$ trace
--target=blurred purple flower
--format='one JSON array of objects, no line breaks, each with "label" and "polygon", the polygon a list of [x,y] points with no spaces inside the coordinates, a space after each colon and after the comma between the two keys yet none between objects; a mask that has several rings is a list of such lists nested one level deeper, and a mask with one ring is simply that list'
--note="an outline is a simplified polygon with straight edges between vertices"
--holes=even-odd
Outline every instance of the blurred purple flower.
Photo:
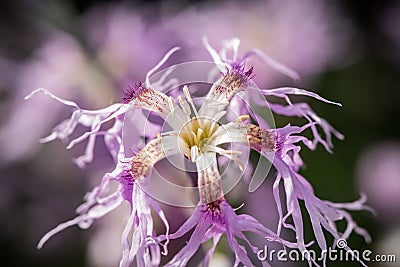
[{"label": "blurred purple flower", "polygon": [[[133,80],[140,80],[146,74],[146,70],[151,68],[153,63],[163,56],[162,52],[170,47],[168,40],[162,38],[158,31],[158,26],[154,24],[152,17],[145,14],[152,14],[154,10],[147,10],[145,6],[133,8],[126,4],[119,4],[112,7],[108,6],[98,6],[89,11],[83,18],[83,24],[87,37],[89,45],[94,52],[99,63],[120,87],[125,87]],[[172,39],[170,43],[174,43]]]},{"label": "blurred purple flower", "polygon": [[[26,96],[32,87],[43,87],[54,88],[54,92],[61,96],[71,99],[79,98],[84,99],[94,106],[104,104],[104,99],[109,99],[113,96],[109,81],[99,74],[95,69],[91,67],[88,59],[79,44],[71,37],[65,34],[59,33],[55,33],[44,46],[37,50],[32,58],[15,69],[15,82],[10,105],[9,116],[0,130],[1,150],[9,152],[3,154],[0,160],[4,163],[27,158],[33,154],[38,147],[37,140],[43,135],[59,116],[62,106],[54,103],[48,102],[46,98],[39,97],[29,102],[23,102],[23,97]],[[24,134],[27,132],[31,133],[28,135]],[[49,108],[53,112],[48,112]],[[15,123],[16,121],[25,123]]]},{"label": "blurred purple flower", "polygon": [[369,196],[369,200],[372,206],[377,210],[378,218],[385,220],[388,222],[393,223],[400,220],[400,168],[399,164],[400,160],[400,143],[396,142],[382,142],[371,147],[361,155],[358,161],[356,172],[359,188],[363,192],[364,192]]},{"label": "blurred purple flower", "polygon": [[397,2],[392,5],[388,5],[381,15],[380,20],[380,25],[383,32],[388,41],[387,43],[383,42],[387,49],[381,49],[379,52],[383,53],[390,61],[394,59],[398,61],[400,60],[400,31],[398,26],[400,22],[400,4]]},{"label": "blurred purple flower", "polygon": [[[337,64],[342,64],[344,59],[352,58],[350,56],[344,57],[343,55],[353,33],[350,25],[332,2],[323,2],[316,0],[297,1],[289,0],[274,0],[270,1],[257,1],[250,4],[239,1],[219,2],[209,2],[186,9],[174,16],[165,15],[164,27],[181,40],[184,46],[191,49],[189,60],[204,60],[206,56],[202,48],[197,41],[205,35],[218,43],[235,36],[239,36],[242,41],[242,51],[258,48],[266,52],[274,58],[301,72],[302,78],[308,78],[320,73],[328,67]],[[270,86],[278,78],[274,72],[263,68],[263,74],[258,73],[254,79],[255,83],[265,86]],[[261,65],[256,61],[251,62],[258,71]]]},{"label": "blurred purple flower", "polygon": [[[11,72],[11,77],[7,81],[2,78],[0,82],[6,83],[9,87],[11,99],[8,106],[10,117],[4,117],[5,124],[0,127],[0,150],[9,152],[0,154],[0,162],[5,163],[27,159],[33,155],[39,147],[37,142],[59,118],[63,107],[40,96],[24,104],[23,99],[33,88],[52,88],[52,92],[65,99],[76,100],[94,108],[106,105],[115,100],[121,87],[125,87],[133,80],[143,77],[145,72],[156,59],[162,57],[161,51],[165,51],[166,43],[155,41],[148,29],[149,23],[139,11],[134,11],[124,4],[113,8],[97,7],[82,15],[80,25],[83,30],[83,38],[86,46],[82,45],[78,39],[62,31],[51,28],[45,28],[48,38],[29,58],[19,64],[0,60],[1,68]],[[76,161],[80,165],[84,165],[85,159],[81,158]],[[15,121],[23,121],[26,123],[15,123]],[[12,66],[12,72],[7,68]],[[28,130],[30,135],[24,135]]]}]

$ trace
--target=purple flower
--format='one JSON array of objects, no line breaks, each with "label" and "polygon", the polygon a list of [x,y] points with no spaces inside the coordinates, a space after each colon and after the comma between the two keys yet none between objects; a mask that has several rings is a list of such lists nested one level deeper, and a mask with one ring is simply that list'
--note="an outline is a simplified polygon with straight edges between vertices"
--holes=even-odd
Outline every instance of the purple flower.
[{"label": "purple flower", "polygon": [[[273,60],[258,50],[249,50],[242,58],[238,56],[239,39],[230,39],[219,54],[204,37],[203,42],[216,64],[217,72],[208,73],[210,77],[215,77],[215,81],[198,108],[187,84],[183,84],[182,93],[176,97],[162,92],[179,85],[179,77],[172,77],[176,66],[166,71],[156,83],[151,80],[152,76],[178,48],[171,49],[154,68],[147,72],[146,79],[126,90],[121,104],[115,104],[100,110],[83,110],[74,102],[61,99],[44,89],[38,89],[28,96],[41,92],[74,109],[71,117],[58,125],[44,141],[59,139],[66,140],[79,124],[90,129],[69,143],[68,148],[88,139],[85,154],[75,160],[80,167],[92,161],[96,136],[103,136],[106,146],[116,162],[116,170],[105,175],[100,185],[86,196],[86,202],[77,209],[79,215],[74,219],[60,225],[45,235],[39,243],[40,248],[52,235],[76,223],[82,228],[89,227],[93,221],[105,215],[125,201],[131,204],[131,212],[122,236],[123,257],[119,266],[128,266],[135,258],[138,266],[158,266],[162,257],[158,246],[162,243],[166,255],[169,239],[179,238],[195,228],[188,242],[166,266],[185,266],[203,243],[213,239],[213,245],[207,253],[203,265],[207,266],[221,236],[226,233],[229,245],[235,255],[235,265],[254,266],[244,246],[239,244],[237,239],[241,239],[255,253],[259,250],[245,237],[244,232],[255,233],[269,242],[274,241],[285,247],[307,251],[309,243],[304,236],[303,212],[300,208],[300,200],[305,203],[306,213],[310,218],[316,241],[321,250],[326,250],[329,245],[324,236],[326,230],[336,240],[347,239],[353,231],[370,241],[368,233],[357,225],[348,211],[367,209],[364,196],[359,200],[352,203],[334,203],[317,198],[310,183],[298,172],[304,164],[300,156],[301,143],[313,151],[320,142],[329,152],[332,146],[331,135],[343,138],[328,122],[321,118],[305,103],[292,103],[290,95],[308,96],[327,103],[336,104],[304,89],[287,87],[259,90],[259,96],[253,93],[257,88],[253,81],[254,69],[246,64],[250,56],[257,56],[274,69],[297,80],[297,72]],[[257,151],[275,167],[277,175],[273,185],[273,192],[279,219],[276,234],[248,214],[237,215],[224,196],[226,194],[218,165],[218,157],[225,157],[233,162],[242,172],[245,167],[240,156],[245,151],[237,149],[233,144],[241,144],[246,148]],[[196,166],[199,201],[191,217],[174,234],[169,234],[169,225],[163,212],[158,205],[150,186],[151,172],[157,162],[174,155],[181,155],[183,160]],[[247,103],[252,103],[259,108],[270,107],[272,111],[283,115],[304,117],[309,121],[303,126],[286,126],[278,129],[270,122],[264,120]],[[151,126],[154,133],[148,134],[139,131],[146,113],[163,119],[163,124]],[[155,232],[151,209],[159,216],[165,225],[166,233],[160,236]],[[295,232],[296,241],[289,241],[281,238],[282,228]],[[272,96],[284,99],[287,105],[273,104],[263,98]],[[119,186],[115,192],[107,195],[108,186],[111,181],[116,181]],[[342,220],[346,221],[346,230],[342,233],[337,230],[336,223]],[[263,182],[252,179],[250,183],[250,191],[254,191]],[[303,136],[302,132],[308,129],[314,134],[311,140]],[[280,197],[280,187],[282,183],[286,195],[284,204]],[[126,145],[123,139],[130,135],[137,136]],[[134,120],[137,128],[125,124],[130,120]],[[234,100],[238,104],[232,110],[228,108]],[[319,265],[314,259],[308,258],[310,264]],[[128,157],[128,151],[133,145],[134,153]],[[318,127],[324,131],[325,139],[319,134]],[[144,109],[147,113],[131,112]],[[225,122],[221,119],[226,116],[231,119]],[[108,121],[115,122],[107,128]]]},{"label": "purple flower", "polygon": [[[49,40],[35,52],[32,57],[13,69],[13,82],[10,86],[13,92],[8,115],[5,119],[5,123],[0,129],[0,149],[10,152],[1,154],[0,161],[9,162],[28,158],[34,154],[38,148],[37,141],[58,119],[62,106],[48,101],[43,97],[38,97],[27,103],[23,101],[23,97],[29,93],[33,88],[42,87],[52,88],[52,93],[71,99],[80,99],[93,106],[99,106],[105,103],[104,99],[113,98],[113,91],[109,80],[95,68],[90,67],[90,62],[82,48],[76,40],[64,33],[56,32],[51,32]],[[15,123],[15,121],[24,121],[27,123]],[[29,130],[30,135],[24,135]],[[90,77],[99,77],[94,80]]]}]

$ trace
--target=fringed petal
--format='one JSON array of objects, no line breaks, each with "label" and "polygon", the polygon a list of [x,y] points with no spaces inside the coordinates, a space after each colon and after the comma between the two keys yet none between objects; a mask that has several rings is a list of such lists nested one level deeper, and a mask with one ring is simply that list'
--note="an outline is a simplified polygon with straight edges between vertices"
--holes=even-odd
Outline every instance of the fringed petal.
[{"label": "fringed petal", "polygon": [[232,232],[228,231],[227,232],[227,236],[229,245],[233,251],[235,255],[235,266],[237,266],[240,262],[244,264],[246,266],[254,266],[247,255],[247,253],[244,247],[237,242],[236,238]]},{"label": "fringed petal", "polygon": [[[274,165],[282,176],[286,193],[287,204],[287,215],[281,220],[284,227],[289,228],[295,231],[299,250],[302,252],[307,250],[306,247],[303,232],[303,225],[301,217],[301,212],[299,204],[299,200],[303,200],[312,225],[313,231],[318,245],[322,251],[327,250],[328,245],[324,235],[324,230],[328,231],[336,240],[343,239],[347,239],[353,231],[364,237],[367,242],[370,241],[370,236],[365,230],[357,225],[345,209],[354,210],[366,210],[370,209],[364,205],[366,199],[362,199],[352,203],[333,203],[321,200],[315,196],[308,182],[300,175],[294,171],[284,162],[278,158],[274,158]],[[345,232],[342,234],[338,232],[335,223],[344,219],[347,223]],[[285,219],[290,215],[294,222],[292,226],[288,227],[289,225],[284,223]],[[326,255],[323,261],[325,266]]]},{"label": "fringed petal", "polygon": [[[317,144],[317,143],[321,143],[327,151],[331,152],[331,148],[333,147],[331,135],[333,134],[337,139],[343,140],[344,136],[336,130],[325,120],[321,118],[311,109],[307,103],[292,103],[290,99],[289,100],[289,95],[300,95],[312,97],[323,102],[340,106],[342,105],[339,103],[333,102],[321,97],[317,94],[303,89],[288,87],[282,87],[284,88],[269,89],[265,89],[261,90],[261,93],[267,96],[273,96],[277,97],[282,98],[287,102],[288,106],[278,105],[280,104],[264,103],[267,101],[259,101],[258,104],[260,105],[267,106],[273,111],[278,114],[289,116],[293,116],[304,117],[309,121],[311,129],[313,133],[314,137],[314,141],[309,144],[305,144],[310,148],[308,149],[314,150]],[[326,140],[323,139],[318,132],[315,125],[319,125],[322,129],[325,135]]]},{"label": "fringed petal", "polygon": [[[303,117],[307,119],[311,124],[311,128],[314,138],[313,142],[307,145],[310,150],[315,150],[317,143],[321,143],[327,151],[331,152],[331,148],[333,147],[332,138],[332,134],[340,140],[345,139],[343,135],[335,129],[325,120],[316,115],[314,111],[310,108],[308,104],[304,103],[295,103],[295,104],[284,106],[276,104],[269,104],[270,107],[275,113],[287,116],[292,116]],[[321,137],[315,125],[319,125],[322,129],[325,135],[325,140]]]},{"label": "fringed petal", "polygon": [[[122,238],[123,256],[120,263],[120,267],[128,267],[136,259],[137,266],[145,267],[150,266],[158,266],[161,259],[161,255],[158,243],[156,237],[153,224],[154,224],[151,212],[151,209],[154,209],[166,226],[166,237],[169,233],[169,225],[164,214],[153,199],[148,195],[147,195],[145,187],[147,186],[146,178],[142,177],[124,185],[131,188],[128,190],[124,188],[124,196],[127,192],[131,192],[130,203],[131,201],[131,213],[123,233]],[[132,237],[128,237],[132,231]]]},{"label": "fringed petal", "polygon": [[222,235],[222,233],[217,233],[212,236],[213,242],[211,247],[207,252],[204,258],[203,265],[203,267],[208,267],[211,260],[211,258]]},{"label": "fringed petal", "polygon": [[108,197],[108,201],[105,201],[101,204],[99,204],[89,209],[86,213],[79,216],[71,220],[64,223],[60,224],[52,230],[50,231],[42,237],[38,244],[38,249],[41,249],[42,247],[47,241],[49,239],[56,234],[71,226],[75,225],[79,225],[81,228],[85,229],[89,227],[92,223],[95,220],[102,217],[120,205],[123,199],[117,192],[112,195]]},{"label": "fringed petal", "polygon": [[[169,236],[172,240],[181,237],[195,227],[194,231],[186,246],[181,249],[179,253],[165,266],[184,266],[190,259],[198,249],[201,244],[213,238],[213,245],[207,253],[202,266],[208,266],[210,260],[213,252],[222,234],[227,235],[229,245],[236,256],[235,265],[241,263],[247,266],[254,266],[247,254],[244,246],[239,244],[237,238],[242,240],[256,253],[259,249],[253,245],[244,234],[244,232],[251,232],[263,238],[269,242],[273,241],[292,248],[297,248],[296,244],[287,241],[279,237],[269,229],[260,224],[255,218],[245,214],[237,215],[231,206],[227,203],[225,199],[221,199],[216,202],[208,204],[199,204],[190,218],[179,228],[177,232]],[[165,240],[165,236],[159,236],[159,241]],[[263,265],[268,266],[268,264]]]},{"label": "fringed petal", "polygon": [[[180,250],[173,258],[170,262],[168,262],[165,266],[175,267],[180,266],[185,267],[192,256],[193,256],[200,246],[202,242],[204,236],[211,225],[211,222],[208,220],[204,220],[202,221],[197,221],[198,224],[195,229],[185,247]],[[170,238],[173,238],[171,234]]]},{"label": "fringed petal", "polygon": [[260,50],[258,49],[253,49],[249,51],[248,51],[243,57],[241,61],[246,61],[249,57],[254,56],[258,58],[264,63],[270,67],[274,70],[287,76],[298,82],[300,81],[300,76],[296,71],[285,65],[273,59]]},{"label": "fringed petal", "polygon": [[[69,136],[74,132],[75,128],[79,125],[90,127],[90,131],[86,132],[80,136],[74,139],[68,144],[67,149],[71,148],[75,145],[89,138],[88,143],[86,147],[85,154],[75,159],[74,162],[81,168],[83,168],[93,160],[93,154],[96,136],[103,135],[106,140],[113,137],[116,142],[121,142],[120,138],[116,136],[116,132],[120,131],[122,126],[121,122],[118,122],[118,117],[126,112],[128,106],[123,104],[115,104],[105,108],[97,110],[86,110],[82,109],[74,102],[62,99],[56,96],[44,88],[40,88],[35,90],[24,99],[28,99],[40,92],[48,96],[65,105],[72,107],[76,109],[71,115],[70,119],[65,120],[56,126],[50,135],[42,139],[41,142],[49,142],[59,138],[64,141],[68,140]],[[111,129],[103,131],[100,131],[101,126],[107,122],[116,118],[116,121]],[[113,157],[117,154],[114,148],[108,147],[112,149],[110,152]]]},{"label": "fringed petal", "polygon": [[262,93],[266,96],[273,96],[283,98],[289,103],[287,104],[291,104],[291,102],[288,97],[288,95],[297,95],[308,96],[316,99],[323,102],[340,106],[342,106],[340,103],[334,102],[326,99],[322,97],[317,94],[304,89],[297,88],[291,87],[280,87],[282,88],[266,89],[261,90],[261,94]]}]

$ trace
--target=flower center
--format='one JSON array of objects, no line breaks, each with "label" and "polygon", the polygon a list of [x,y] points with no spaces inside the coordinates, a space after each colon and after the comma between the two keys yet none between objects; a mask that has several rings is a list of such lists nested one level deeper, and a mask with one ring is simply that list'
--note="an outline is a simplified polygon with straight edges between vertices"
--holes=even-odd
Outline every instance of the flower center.
[{"label": "flower center", "polygon": [[181,152],[191,160],[195,161],[200,153],[207,152],[207,148],[212,144],[215,138],[214,134],[219,127],[218,122],[209,118],[203,117],[195,117],[191,119],[191,120],[184,124],[179,133],[180,138],[183,140],[183,147],[181,147]]}]

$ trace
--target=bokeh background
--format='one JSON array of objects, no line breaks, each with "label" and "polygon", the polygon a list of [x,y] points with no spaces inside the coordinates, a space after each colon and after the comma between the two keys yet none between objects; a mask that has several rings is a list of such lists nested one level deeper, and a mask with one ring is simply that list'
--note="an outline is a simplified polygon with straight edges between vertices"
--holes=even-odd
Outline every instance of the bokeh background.
[{"label": "bokeh background", "polygon": [[[315,0],[253,1],[113,1],[21,0],[0,2],[0,250],[2,266],[115,266],[119,258],[119,240],[125,217],[123,209],[95,223],[94,227],[84,231],[74,227],[56,236],[40,251],[36,250],[36,245],[41,236],[57,224],[72,217],[85,192],[96,184],[103,173],[112,168],[112,160],[101,145],[96,150],[96,160],[82,171],[70,160],[83,152],[83,147],[66,150],[63,142],[57,141],[39,145],[38,140],[47,135],[55,124],[69,115],[68,109],[40,95],[27,102],[22,98],[37,87],[46,87],[61,97],[76,101],[84,108],[99,108],[121,100],[121,91],[133,82],[143,80],[145,74],[171,46],[180,45],[183,49],[170,62],[175,63],[190,60],[210,60],[199,40],[206,34],[211,44],[218,47],[224,38],[239,37],[242,41],[241,52],[255,47],[298,71],[302,78],[300,84],[296,84],[255,61],[256,83],[263,88],[286,85],[294,85],[312,90],[329,99],[343,103],[342,108],[321,103],[311,99],[305,99],[316,111],[346,136],[344,141],[334,140],[334,154],[329,154],[320,147],[314,152],[304,150],[302,154],[308,166],[301,173],[310,180],[320,198],[341,202],[354,201],[362,191],[368,195],[369,203],[377,212],[376,218],[367,212],[354,213],[357,222],[371,233],[373,241],[367,245],[359,236],[352,236],[348,243],[354,248],[371,250],[376,254],[397,254],[397,263],[371,263],[371,266],[399,266],[400,258],[400,1],[319,1]],[[246,212],[262,218],[272,198],[268,184],[252,196],[244,196]],[[300,123],[299,119],[276,116],[277,126]],[[173,208],[175,224],[179,225],[189,213]],[[230,262],[220,253],[216,254],[217,267]],[[353,262],[340,262],[340,266],[360,266]],[[281,266],[305,266],[305,264],[286,263]],[[274,216],[270,216],[269,222],[273,228]]]}]

